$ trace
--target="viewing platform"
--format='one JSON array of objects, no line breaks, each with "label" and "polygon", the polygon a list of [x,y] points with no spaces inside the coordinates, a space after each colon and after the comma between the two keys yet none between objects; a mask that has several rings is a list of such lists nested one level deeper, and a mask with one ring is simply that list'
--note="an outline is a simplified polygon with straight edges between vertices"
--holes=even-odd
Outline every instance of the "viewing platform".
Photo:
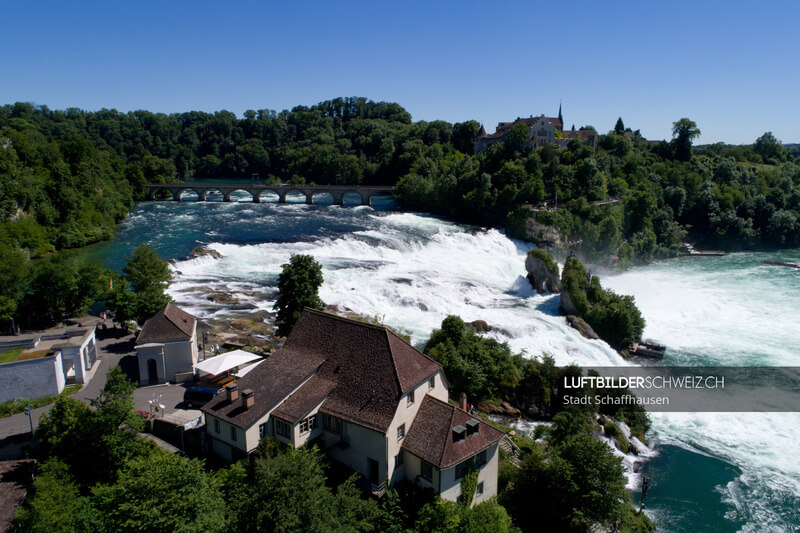
[{"label": "viewing platform", "polygon": [[197,201],[206,201],[210,192],[217,192],[221,194],[225,202],[231,201],[232,194],[237,191],[243,191],[251,194],[253,203],[260,203],[262,194],[266,192],[278,195],[278,203],[286,203],[287,196],[291,193],[297,193],[305,197],[305,204],[312,204],[315,196],[327,193],[333,198],[333,205],[344,205],[344,196],[349,193],[357,194],[360,198],[360,205],[370,205],[372,197],[379,194],[388,195],[394,195],[394,186],[364,186],[342,185],[290,185],[286,184],[272,185],[245,183],[240,184],[232,183],[217,184],[199,183],[177,183],[173,184],[146,184],[147,191],[146,200],[154,201],[159,192],[166,191],[170,193],[173,201],[182,201],[181,197],[184,192],[191,191],[197,195]]}]

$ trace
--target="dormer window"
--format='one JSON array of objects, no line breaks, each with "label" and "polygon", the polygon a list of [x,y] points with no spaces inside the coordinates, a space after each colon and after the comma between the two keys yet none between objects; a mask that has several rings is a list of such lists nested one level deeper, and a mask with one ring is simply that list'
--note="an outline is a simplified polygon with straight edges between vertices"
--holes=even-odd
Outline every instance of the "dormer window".
[{"label": "dormer window", "polygon": [[476,434],[479,432],[479,421],[474,419],[471,419],[466,422],[467,430],[467,435],[471,435]]},{"label": "dormer window", "polygon": [[466,437],[466,428],[460,425],[458,425],[453,428],[453,442],[458,442],[464,440]]}]

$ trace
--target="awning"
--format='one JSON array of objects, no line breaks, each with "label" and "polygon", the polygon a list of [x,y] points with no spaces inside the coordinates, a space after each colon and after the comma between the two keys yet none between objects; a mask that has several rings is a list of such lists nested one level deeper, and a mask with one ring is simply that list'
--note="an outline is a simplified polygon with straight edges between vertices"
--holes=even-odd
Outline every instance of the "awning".
[{"label": "awning", "polygon": [[260,356],[241,350],[235,350],[205,360],[196,364],[195,368],[199,370],[210,374],[217,375],[229,370],[262,358]]}]

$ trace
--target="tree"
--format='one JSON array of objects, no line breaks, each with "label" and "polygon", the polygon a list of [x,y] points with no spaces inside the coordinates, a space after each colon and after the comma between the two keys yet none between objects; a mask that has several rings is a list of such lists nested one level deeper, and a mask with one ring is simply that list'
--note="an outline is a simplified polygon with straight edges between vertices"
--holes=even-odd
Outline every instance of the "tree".
[{"label": "tree", "polygon": [[753,150],[762,156],[764,163],[767,163],[771,161],[779,162],[785,160],[785,155],[783,145],[774,136],[771,132],[766,132],[756,140],[753,146]]},{"label": "tree", "polygon": [[678,121],[673,123],[673,141],[675,152],[675,158],[680,161],[688,161],[691,157],[691,152],[692,142],[694,138],[698,137],[701,133],[695,122],[687,118],[682,118]]},{"label": "tree", "polygon": [[23,531],[35,533],[70,533],[76,531],[87,531],[95,529],[88,524],[87,520],[91,514],[91,509],[87,498],[80,495],[79,488],[73,479],[66,464],[53,457],[40,465],[33,484],[33,494],[19,510],[16,519]]},{"label": "tree", "polygon": [[619,117],[615,125],[614,130],[617,135],[621,135],[625,132],[625,127],[623,121],[621,117]]},{"label": "tree", "polygon": [[282,265],[282,270],[278,280],[279,296],[273,308],[277,310],[278,334],[282,336],[288,335],[304,307],[321,310],[324,306],[324,302],[319,298],[318,291],[323,282],[323,278],[321,265],[310,255],[293,254],[290,259],[290,263]]},{"label": "tree", "polygon": [[316,447],[308,449],[290,450],[272,457],[256,458],[246,489],[239,493],[238,498],[246,494],[246,502],[240,518],[240,531],[249,532],[272,531],[277,533],[299,531],[372,531],[378,510],[375,503],[361,499],[352,479],[339,486],[335,494],[325,484],[325,477],[322,466],[317,456],[318,451]]},{"label": "tree", "polygon": [[120,472],[117,482],[111,485],[96,487],[93,491],[93,498],[100,513],[105,531],[127,532],[166,531],[178,533],[203,532],[212,533],[226,531],[225,505],[216,479],[207,473],[202,460],[188,459],[159,451],[150,456],[134,459]]},{"label": "tree", "polygon": [[123,271],[134,292],[141,293],[148,289],[153,288],[159,289],[163,292],[169,285],[171,278],[171,272],[167,263],[159,258],[157,254],[153,248],[146,244],[142,244],[136,248],[128,259]]},{"label": "tree", "polygon": [[530,131],[528,126],[523,121],[515,124],[511,127],[510,131],[505,140],[505,142],[512,150],[521,150],[530,138]]},{"label": "tree", "polygon": [[123,271],[126,279],[133,291],[132,294],[124,284],[118,283],[115,287],[108,300],[108,306],[115,314],[115,319],[122,324],[133,318],[141,325],[172,300],[165,292],[170,283],[172,274],[167,263],[160,258],[152,247],[143,244],[136,248],[129,258]]}]

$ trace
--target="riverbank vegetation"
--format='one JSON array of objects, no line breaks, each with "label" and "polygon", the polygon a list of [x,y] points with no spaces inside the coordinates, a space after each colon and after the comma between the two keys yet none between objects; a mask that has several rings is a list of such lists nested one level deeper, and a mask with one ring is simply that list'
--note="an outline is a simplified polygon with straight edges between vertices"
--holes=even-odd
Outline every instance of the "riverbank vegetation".
[{"label": "riverbank vegetation", "polygon": [[[458,400],[462,392],[467,394],[468,401],[489,411],[493,405],[507,404],[529,418],[543,420],[550,420],[565,408],[562,396],[564,378],[581,375],[581,369],[575,365],[556,367],[554,359],[547,355],[540,357],[525,357],[521,354],[514,354],[508,345],[477,333],[457,316],[448,316],[442,321],[440,329],[434,330],[424,348],[424,352],[442,365],[454,399]],[[600,413],[630,425],[633,434],[643,437],[651,425],[645,410],[636,404],[626,405],[604,405]],[[627,390],[616,391],[591,389],[587,388],[579,393],[584,396],[629,394]],[[585,406],[584,413],[589,414],[593,413],[592,406]]]}]

